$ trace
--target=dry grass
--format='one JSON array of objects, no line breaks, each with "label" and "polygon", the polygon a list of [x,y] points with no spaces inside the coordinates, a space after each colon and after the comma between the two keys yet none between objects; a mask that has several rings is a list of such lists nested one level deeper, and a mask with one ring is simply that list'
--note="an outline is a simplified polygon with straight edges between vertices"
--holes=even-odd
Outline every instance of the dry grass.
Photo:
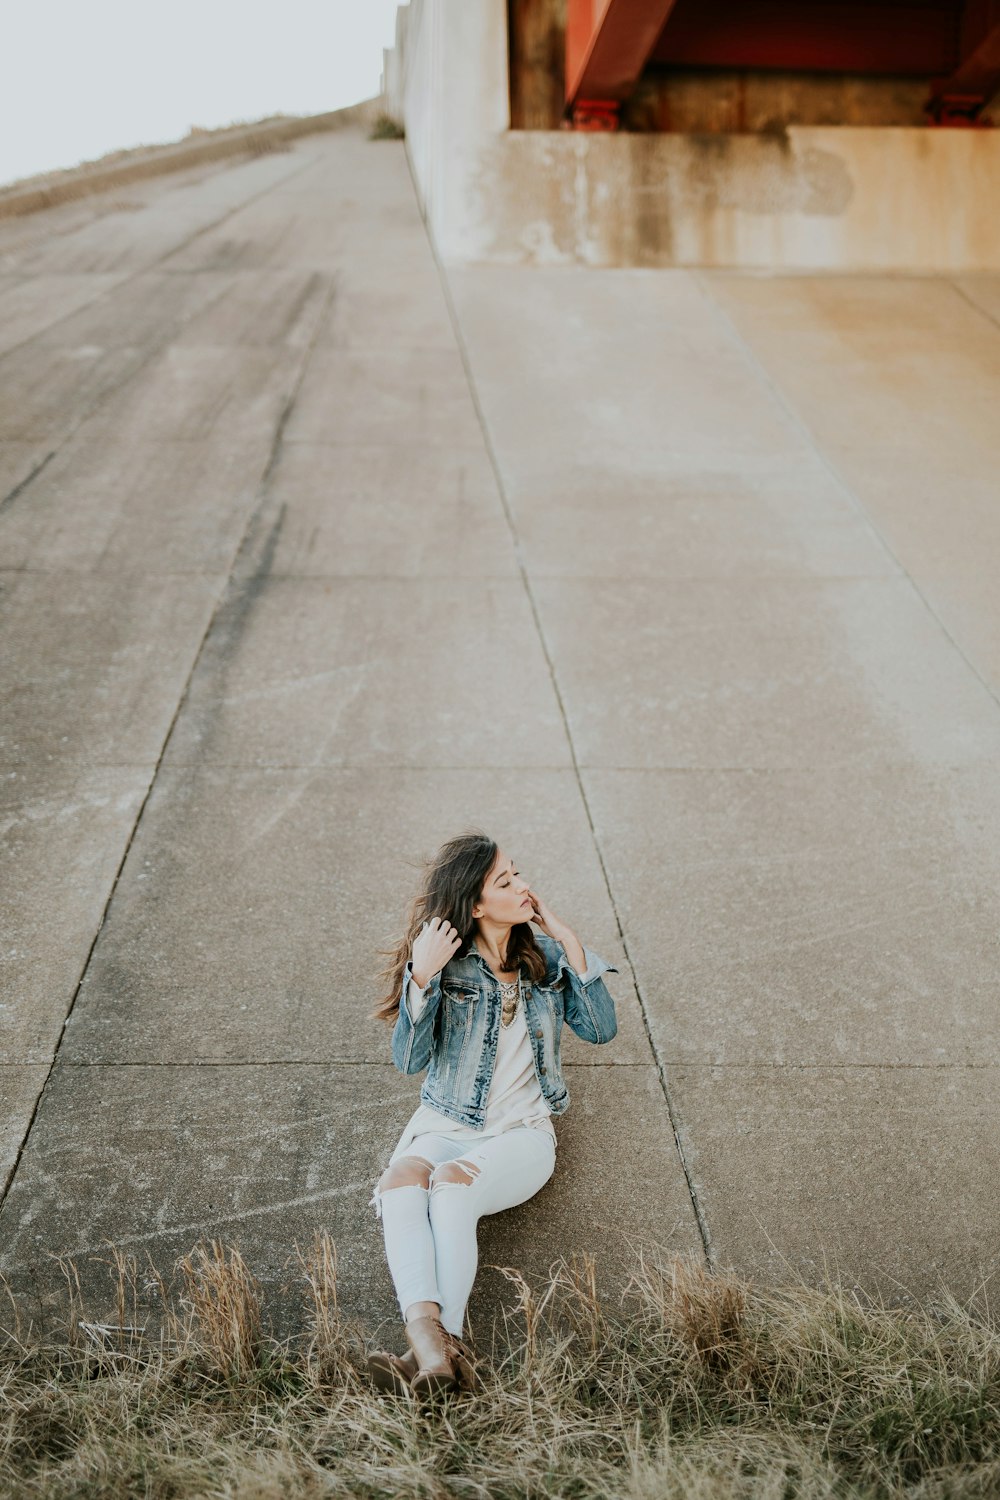
[{"label": "dry grass", "polygon": [[566,1497],[593,1500],[814,1500],[864,1496],[869,1500],[983,1500],[1000,1495],[1000,1332],[992,1318],[945,1297],[936,1306],[906,1311],[859,1299],[836,1286],[763,1288],[653,1247],[634,1245],[634,1270],[613,1313],[600,1303],[590,1256],[557,1262],[541,1289],[504,1267],[513,1297],[483,1348],[485,1389],[478,1398],[448,1398],[435,1410],[374,1391],[367,1380],[364,1331],[343,1315],[338,1303],[336,1246],[322,1233],[288,1260],[304,1300],[301,1336],[279,1343],[262,1334],[260,1286],[238,1251],[213,1240],[181,1258],[169,1287],[150,1268],[141,1280],[158,1288],[158,1327],[138,1329],[139,1267],[114,1250],[108,1260],[118,1288],[115,1320],[99,1325],[85,1318],[74,1266],[65,1262],[67,1312],[64,1339],[42,1345],[26,1332],[11,1298],[0,1358],[0,1493],[11,1500],[212,1497],[224,1500],[293,1500],[323,1496]]},{"label": "dry grass", "polygon": [[405,135],[405,129],[386,112],[380,111],[373,122],[369,134],[369,140],[388,139],[402,139]]}]

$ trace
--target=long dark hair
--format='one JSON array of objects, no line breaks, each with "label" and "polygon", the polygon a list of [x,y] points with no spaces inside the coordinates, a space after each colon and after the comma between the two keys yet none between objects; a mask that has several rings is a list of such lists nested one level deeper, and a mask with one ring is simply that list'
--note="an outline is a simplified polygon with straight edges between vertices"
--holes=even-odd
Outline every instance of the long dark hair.
[{"label": "long dark hair", "polygon": [[[456,928],[463,942],[456,955],[464,951],[476,925],[471,913],[474,905],[480,898],[488,875],[497,857],[498,844],[480,830],[468,830],[448,840],[432,858],[424,861],[421,884],[407,911],[403,936],[393,948],[376,950],[390,959],[378,977],[386,981],[387,989],[370,1017],[394,1023],[398,1015],[402,977],[416,937],[425,922],[435,917],[447,920]],[[528,921],[511,926],[506,954],[505,969],[523,969],[530,980],[537,982],[546,975],[546,961]]]}]

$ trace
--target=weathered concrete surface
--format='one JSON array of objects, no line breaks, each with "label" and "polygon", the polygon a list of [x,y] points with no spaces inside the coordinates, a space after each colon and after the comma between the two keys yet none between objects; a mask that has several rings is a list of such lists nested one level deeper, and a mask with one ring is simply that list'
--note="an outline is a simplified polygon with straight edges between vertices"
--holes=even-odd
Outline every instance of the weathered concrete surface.
[{"label": "weathered concrete surface", "polygon": [[[4,643],[0,759],[3,794],[3,985],[0,1038],[6,1080],[2,1149],[5,1172],[15,1163],[165,742],[233,558],[273,443],[282,397],[250,411],[246,375],[235,347],[227,365],[210,346],[200,367],[174,345],[187,326],[231,288],[231,279],[182,277],[165,268],[171,256],[311,163],[291,154],[216,171],[188,172],[165,184],[137,184],[126,198],[94,199],[4,226],[0,234],[0,480],[0,608]],[[257,367],[252,395],[277,389],[295,350],[283,350],[271,366]],[[156,413],[133,404],[138,381],[157,398]],[[197,382],[198,403],[186,400]]]},{"label": "weathered concrete surface", "polygon": [[649,1003],[654,1040],[670,1063],[720,1066],[981,1067],[995,1063],[1000,1042],[995,1004],[996,922],[987,893],[1000,876],[1000,856],[995,835],[1000,808],[992,766],[967,769],[899,763],[858,767],[679,769],[583,771],[583,780],[597,837],[613,875],[616,903],[637,975],[650,977]]},{"label": "weathered concrete surface", "polygon": [[[259,575],[233,592],[205,649],[201,672],[191,688],[190,705],[167,751],[166,765],[176,767],[206,760],[235,765],[383,764],[538,767],[569,764],[569,750],[528,603],[514,582],[453,577],[446,590],[420,579],[284,577],[261,579]],[[499,737],[493,715],[478,713],[460,694],[458,683],[490,682],[492,691],[503,698],[514,697],[522,711],[510,717]],[[435,642],[434,665],[429,665],[427,642]]]},{"label": "weathered concrete surface", "polygon": [[[368,1199],[413,1102],[413,1084],[389,1065],[339,1066],[57,1067],[44,1094],[35,1128],[5,1204],[4,1265],[14,1291],[44,1312],[64,1306],[58,1281],[44,1255],[58,1226],[60,1250],[79,1264],[92,1305],[111,1310],[106,1243],[166,1269],[201,1236],[241,1244],[263,1284],[273,1325],[281,1331],[299,1322],[293,1245],[308,1246],[316,1230],[327,1229],[337,1242],[342,1305],[376,1335],[399,1341],[399,1314],[382,1255],[381,1229]],[[566,1076],[572,1102],[561,1129],[556,1174],[534,1201],[480,1225],[480,1266],[469,1314],[474,1327],[485,1328],[500,1303],[517,1306],[507,1283],[490,1265],[516,1265],[540,1285],[558,1255],[586,1252],[596,1256],[601,1290],[614,1305],[633,1261],[622,1228],[649,1241],[691,1247],[690,1196],[676,1166],[676,1151],[655,1066],[583,1068],[570,1065]],[[639,1200],[628,1172],[608,1170],[609,1160],[619,1160],[622,1115],[627,1115],[641,1144],[648,1183]],[[592,1184],[581,1215],[580,1183]]]},{"label": "weathered concrete surface", "polygon": [[[142,805],[154,769],[152,765],[81,767],[62,759],[47,768],[4,763],[0,775],[0,819],[3,879],[0,883],[0,925],[4,934],[2,995],[0,999],[0,1067],[44,1064],[40,1085],[57,1044],[84,959],[101,924],[108,893]],[[11,1150],[23,1136],[23,1117],[11,1116]]]},{"label": "weathered concrete surface", "polygon": [[[127,216],[58,212],[59,241],[7,225],[8,296],[30,276],[74,275],[60,318],[48,318],[43,298],[14,297],[8,357],[9,429],[0,529],[10,652],[4,730],[17,948],[7,974],[12,1088],[3,1122],[6,1166],[18,1165],[0,1219],[3,1269],[17,1289],[54,1314],[62,1277],[42,1249],[79,1255],[89,1296],[106,1299],[106,1241],[169,1266],[201,1234],[235,1238],[267,1282],[276,1322],[295,1321],[285,1259],[321,1225],[339,1240],[343,1305],[375,1326],[396,1312],[369,1196],[420,1088],[390,1067],[387,1030],[367,1017],[378,996],[379,951],[393,940],[421,858],[457,827],[482,824],[531,859],[533,878],[619,968],[620,1037],[602,1053],[567,1035],[574,1117],[560,1129],[561,1181],[522,1214],[481,1226],[482,1277],[472,1315],[481,1322],[512,1294],[489,1262],[516,1262],[540,1277],[560,1253],[595,1250],[603,1290],[617,1298],[629,1263],[618,1225],[687,1250],[701,1246],[691,1200],[553,684],[474,396],[400,146],[344,133],[271,162],[161,188]],[[635,1181],[614,1157],[622,1118],[630,1119]],[[580,1186],[585,1183],[589,1240],[579,1239]],[[29,1137],[23,1135],[54,1058]]]},{"label": "weathered concrete surface", "polygon": [[455,263],[484,259],[542,265],[774,268],[912,272],[994,270],[1000,266],[1000,236],[991,206],[1000,185],[1000,141],[994,131],[836,125],[792,125],[782,134],[643,134],[591,132],[510,132],[483,149],[481,191],[469,197],[466,222],[455,236]]},{"label": "weathered concrete surface", "polygon": [[26,1128],[49,1069],[49,1064],[22,1065],[6,1063],[0,1066],[0,1084],[2,1088],[0,1095],[0,1173],[5,1186],[9,1179],[26,1132]]},{"label": "weathered concrete surface", "polygon": [[[995,583],[1000,333],[994,314],[995,277],[956,287],[943,279],[779,278],[625,270],[610,273],[477,268],[449,272],[460,327],[567,721],[584,795],[713,1255],[764,1275],[819,1274],[825,1251],[841,1252],[845,1274],[886,1291],[927,1292],[939,1276],[969,1294],[998,1237],[998,1163],[978,1114],[1000,1054],[995,997],[1000,806],[997,789],[1000,605]],[[926,1136],[913,1122],[928,1101]]]},{"label": "weathered concrete surface", "polygon": [[683,1123],[681,1139],[703,1209],[718,1245],[745,1270],[776,1283],[800,1277],[812,1286],[827,1277],[874,1291],[895,1305],[916,1288],[929,1301],[945,1288],[969,1295],[984,1281],[991,1306],[996,1273],[996,1186],[1000,1172],[1000,1118],[996,1067],[782,1067],[696,1068],[684,1065],[670,1070],[670,1088]]},{"label": "weathered concrete surface", "polygon": [[[800,110],[786,80],[771,78],[761,92],[741,81],[736,118],[725,95],[733,79],[709,69],[713,111],[685,106],[661,129],[648,129],[657,100],[640,86],[623,112],[623,128],[613,132],[509,128],[523,120],[520,16],[511,27],[507,0],[411,0],[385,68],[388,110],[403,126],[420,201],[444,264],[712,267],[852,271],[971,272],[1000,270],[1000,222],[994,208],[1000,194],[1000,137],[994,130],[928,129],[915,100],[860,111],[841,95],[831,110]],[[534,61],[546,68],[544,22],[533,5]],[[827,86],[813,76],[804,87],[814,97]]]},{"label": "weathered concrete surface", "polygon": [[360,127],[373,123],[382,103],[377,97],[346,108],[312,116],[270,117],[249,124],[198,132],[182,140],[159,147],[140,147],[108,154],[97,161],[34,175],[0,188],[0,219],[25,215],[114,188],[125,188],[163,174],[201,168],[226,160],[287,150],[289,141],[327,130]]},{"label": "weathered concrete surface", "polygon": [[772,383],[793,422],[806,428],[818,444],[831,474],[857,498],[893,555],[913,580],[942,626],[995,696],[1000,692],[1000,621],[994,570],[988,563],[1000,550],[997,393],[1000,376],[1000,275],[938,280],[849,278],[760,280],[712,275],[706,283],[731,320],[761,376]]},{"label": "weathered concrete surface", "polygon": [[[509,844],[529,838],[541,887],[558,884],[593,946],[628,972],[575,775],[570,770],[418,768],[371,766],[256,769],[210,765],[160,770],[65,1035],[62,1058],[87,1063],[311,1062],[380,1064],[387,1060],[387,1036],[366,1018],[374,1000],[373,955],[391,939],[399,920],[397,891],[414,851],[433,848],[443,826],[483,823]],[[638,1011],[624,1006],[613,1061],[648,1065],[649,1045]],[[604,1055],[567,1032],[566,1057],[581,1064],[598,1063]],[[307,686],[304,690],[318,712],[323,698]],[[257,711],[275,712],[269,699]]]},{"label": "weathered concrete surface", "polygon": [[[50,1311],[62,1278],[41,1250],[78,1253],[95,1310],[104,1310],[107,1240],[169,1265],[202,1234],[234,1239],[266,1281],[276,1320],[295,1321],[287,1257],[321,1225],[338,1238],[344,1307],[377,1331],[396,1315],[369,1192],[418,1094],[390,1065],[386,1029],[367,1018],[421,858],[458,827],[490,828],[586,941],[616,964],[620,1036],[600,1050],[566,1036],[573,1107],[559,1123],[558,1174],[535,1201],[483,1225],[473,1330],[513,1294],[490,1263],[520,1264],[539,1277],[559,1255],[594,1250],[602,1289],[616,1302],[628,1264],[623,1231],[712,1257],[765,1276],[818,1275],[829,1253],[860,1283],[921,1294],[943,1278],[969,1293],[1000,1229],[988,1127],[996,1065],[997,706],[993,483],[999,444],[985,414],[1000,385],[996,281],[713,278],[685,272],[469,269],[440,278],[400,146],[345,131],[268,160],[143,187],[131,211],[91,202],[0,228],[2,387],[0,594],[7,643],[0,761],[6,825],[2,1160],[13,1179],[0,1215],[0,1269]],[[25,287],[64,277],[59,317]],[[934,357],[965,392],[935,396]]]}]

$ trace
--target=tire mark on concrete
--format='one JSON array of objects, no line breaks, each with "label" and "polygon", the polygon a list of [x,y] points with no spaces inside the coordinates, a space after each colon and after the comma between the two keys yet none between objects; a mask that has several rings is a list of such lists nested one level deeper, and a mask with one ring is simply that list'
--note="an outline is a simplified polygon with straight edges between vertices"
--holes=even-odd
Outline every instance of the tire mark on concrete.
[{"label": "tire mark on concrete", "polygon": [[[43,1100],[49,1089],[69,1023],[99,942],[106,926],[116,891],[161,769],[163,761],[180,716],[186,703],[207,642],[223,610],[227,589],[224,589],[201,639],[162,745],[157,762],[131,828],[110,886],[100,919],[60,1029],[48,1069],[0,1194],[0,1223],[12,1185],[17,1176]],[[334,284],[331,280],[316,319],[312,334],[303,354],[293,388],[278,420],[267,460],[258,487],[258,500],[251,513],[230,568],[230,580],[241,557],[254,542],[260,517],[268,496],[270,481],[281,450],[284,432],[295,405],[334,295]],[[231,629],[233,641],[238,638],[263,587],[272,562],[286,508],[282,504],[277,517],[265,535],[259,563],[233,592]]]},{"label": "tire mark on concrete", "polygon": [[41,461],[37,463],[23,479],[17,483],[11,491],[0,500],[0,515],[4,512],[45,468],[58,451],[58,447],[49,452]]},{"label": "tire mark on concrete", "polygon": [[[188,321],[207,312],[227,294],[224,288],[215,298],[172,321],[167,327],[161,339],[153,341],[144,357],[98,395],[62,433],[51,452],[0,501],[0,514],[24,492],[47,464],[72,439],[83,424],[102,406],[145,370],[170,344]],[[299,168],[228,209],[216,219],[198,229],[148,264],[142,266],[94,298],[69,312],[0,354],[0,365],[15,354],[81,312],[113,299],[120,289],[155,270],[176,254],[180,254],[203,235],[210,232],[269,193],[285,185],[314,164],[309,158]]]}]

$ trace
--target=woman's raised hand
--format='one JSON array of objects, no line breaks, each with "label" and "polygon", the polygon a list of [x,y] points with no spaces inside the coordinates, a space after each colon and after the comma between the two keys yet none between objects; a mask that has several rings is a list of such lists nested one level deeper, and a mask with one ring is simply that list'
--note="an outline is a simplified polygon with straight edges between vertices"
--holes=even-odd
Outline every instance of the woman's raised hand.
[{"label": "woman's raised hand", "polygon": [[433,976],[440,971],[451,958],[461,943],[461,935],[446,919],[435,917],[425,921],[413,943],[411,960],[413,977],[420,988],[424,988]]},{"label": "woman's raised hand", "polygon": [[544,933],[551,937],[561,940],[563,933],[566,929],[566,924],[559,920],[540,896],[534,889],[529,888],[526,894],[532,902],[532,911],[530,919],[540,927]]}]

